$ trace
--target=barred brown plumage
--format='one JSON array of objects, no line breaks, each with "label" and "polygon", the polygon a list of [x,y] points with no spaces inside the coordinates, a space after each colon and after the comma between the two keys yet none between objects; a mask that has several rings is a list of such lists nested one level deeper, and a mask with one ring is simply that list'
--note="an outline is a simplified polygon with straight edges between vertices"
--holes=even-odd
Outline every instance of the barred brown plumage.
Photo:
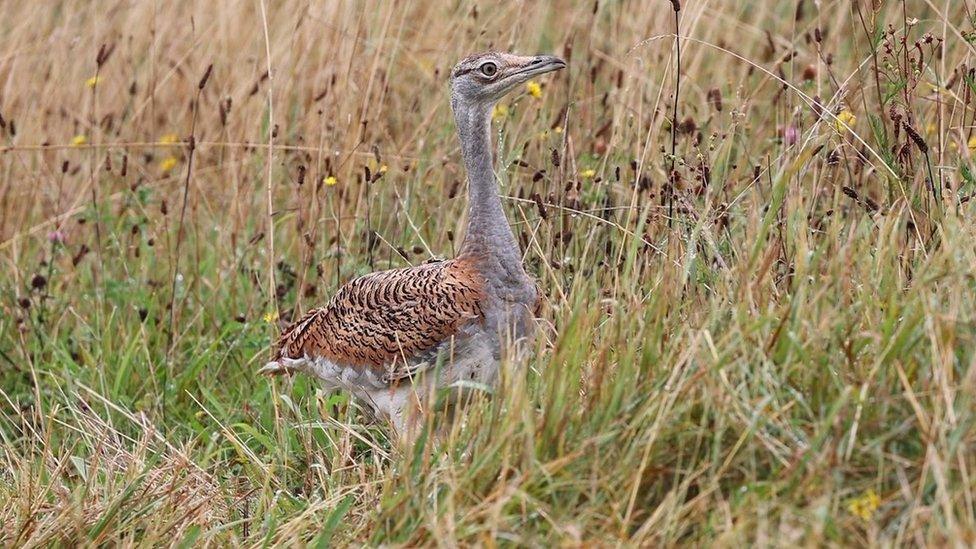
[{"label": "barred brown plumage", "polygon": [[541,301],[534,282],[525,272],[520,251],[504,213],[492,164],[491,109],[497,100],[533,76],[566,67],[564,61],[551,56],[520,56],[493,51],[463,59],[451,73],[451,101],[468,179],[468,216],[466,232],[458,258],[365,275],[342,286],[325,307],[312,309],[281,334],[274,358],[258,372],[272,374],[300,371],[316,376],[331,388],[347,389],[381,416],[390,419],[401,435],[408,436],[427,395],[435,388],[494,383],[504,350],[516,347],[532,333],[532,316]]},{"label": "barred brown plumage", "polygon": [[282,358],[299,359],[305,356],[322,357],[339,364],[359,365],[388,373],[393,365],[393,378],[403,378],[396,369],[406,368],[408,359],[427,351],[455,333],[464,323],[481,321],[485,281],[479,277],[472,260],[460,258],[454,260],[374,273],[353,280],[339,290],[327,306],[311,310],[287,329],[279,340],[276,360]]}]

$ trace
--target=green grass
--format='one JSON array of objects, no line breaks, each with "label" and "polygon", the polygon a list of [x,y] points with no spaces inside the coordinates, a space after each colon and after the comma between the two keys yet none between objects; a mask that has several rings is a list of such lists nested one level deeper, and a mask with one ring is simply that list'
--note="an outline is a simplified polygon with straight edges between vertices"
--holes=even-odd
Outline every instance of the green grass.
[{"label": "green grass", "polygon": [[[853,2],[684,2],[675,214],[670,226],[661,197],[668,179],[674,69],[671,3],[645,9],[632,2],[478,5],[468,2],[286,5],[253,3],[23,3],[0,22],[0,541],[6,545],[555,545],[967,545],[976,540],[976,415],[976,249],[973,80],[962,71],[975,63],[973,2],[888,1],[860,18]],[[403,448],[343,394],[329,394],[305,376],[270,380],[255,376],[283,322],[327,299],[338,285],[361,273],[452,255],[464,226],[464,176],[447,101],[445,76],[457,58],[490,47],[564,55],[571,68],[544,84],[542,99],[516,93],[497,117],[499,175],[514,228],[546,298],[538,336],[528,358],[505,363],[503,380],[492,395],[480,395],[452,422],[436,419],[414,447]],[[91,87],[100,44],[115,45]],[[834,121],[843,110],[855,115],[850,131]],[[944,197],[938,204],[929,186],[930,166]],[[945,39],[938,56],[924,33]],[[197,85],[210,62],[214,72],[201,91]],[[909,67],[898,39],[907,32]]]}]

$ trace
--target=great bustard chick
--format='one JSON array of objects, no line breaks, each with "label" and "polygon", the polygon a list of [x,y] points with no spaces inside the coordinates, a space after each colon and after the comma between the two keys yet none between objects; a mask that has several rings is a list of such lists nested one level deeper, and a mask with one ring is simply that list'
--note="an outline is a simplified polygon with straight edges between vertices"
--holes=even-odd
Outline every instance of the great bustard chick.
[{"label": "great bustard chick", "polygon": [[468,213],[466,233],[458,256],[454,259],[369,274],[343,285],[325,307],[313,309],[281,334],[275,359],[258,371],[269,375],[297,371],[320,378],[328,387],[346,390],[371,407],[378,417],[389,419],[401,434],[416,415],[416,408],[431,388],[445,387],[463,379],[491,385],[495,380],[504,348],[531,336],[538,295],[534,281],[524,272],[519,247],[505,216],[493,167],[491,128],[491,113],[495,102],[532,77],[566,67],[564,60],[551,56],[524,56],[495,52],[469,56],[454,67],[450,77],[452,106],[468,180]]}]

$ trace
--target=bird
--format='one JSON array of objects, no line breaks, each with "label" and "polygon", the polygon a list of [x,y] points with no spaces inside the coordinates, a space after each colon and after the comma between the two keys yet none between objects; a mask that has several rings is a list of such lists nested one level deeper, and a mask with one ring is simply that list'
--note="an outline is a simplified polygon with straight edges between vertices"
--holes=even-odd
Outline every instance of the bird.
[{"label": "bird", "polygon": [[463,240],[455,258],[367,274],[342,285],[325,306],[311,309],[282,332],[273,353],[274,358],[258,370],[263,375],[302,373],[318,378],[327,388],[345,391],[370,408],[376,418],[388,420],[398,434],[405,435],[414,430],[423,414],[425,398],[441,388],[455,386],[460,381],[490,386],[497,381],[500,364],[506,351],[531,340],[541,294],[533,278],[525,272],[520,248],[505,215],[493,166],[491,122],[494,106],[499,100],[535,76],[566,68],[566,61],[551,55],[527,56],[491,51],[464,57],[450,72],[450,101],[467,178],[467,218]]}]

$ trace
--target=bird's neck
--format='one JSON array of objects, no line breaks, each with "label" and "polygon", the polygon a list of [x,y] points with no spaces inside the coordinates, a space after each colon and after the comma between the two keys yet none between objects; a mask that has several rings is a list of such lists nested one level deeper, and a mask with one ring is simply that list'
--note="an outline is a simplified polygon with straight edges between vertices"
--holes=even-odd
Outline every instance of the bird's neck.
[{"label": "bird's neck", "polygon": [[484,258],[504,271],[501,275],[508,277],[524,276],[519,248],[505,215],[500,197],[498,184],[493,168],[490,107],[486,105],[468,106],[455,106],[454,110],[468,182],[468,217],[466,233],[461,248],[461,255]]}]

